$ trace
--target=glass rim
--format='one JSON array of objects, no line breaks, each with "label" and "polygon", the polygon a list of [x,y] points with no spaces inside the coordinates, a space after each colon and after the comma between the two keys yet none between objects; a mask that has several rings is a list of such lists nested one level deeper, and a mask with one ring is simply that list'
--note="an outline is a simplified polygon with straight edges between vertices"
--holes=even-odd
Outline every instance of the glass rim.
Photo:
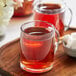
[{"label": "glass rim", "polygon": [[[21,28],[21,32],[22,32],[26,35],[34,37],[36,36],[37,37],[45,36],[51,33],[54,33],[55,29],[54,25],[46,21],[36,20],[33,20],[29,21],[21,25],[20,30]],[[48,26],[51,28],[52,28],[52,32],[49,32],[43,35],[31,35],[27,33],[23,30],[23,26],[30,23],[35,22],[37,21],[38,22],[43,22],[47,24],[52,26],[53,27]],[[52,34],[51,38],[53,36]],[[30,25],[30,27],[31,27],[31,26]]]},{"label": "glass rim", "polygon": [[[66,7],[66,3],[61,4],[63,5],[63,8],[53,10],[49,9],[51,10],[45,9],[47,10],[41,9],[43,11],[48,11],[52,13],[50,14],[54,14],[59,13],[60,11],[60,13],[65,11]],[[35,9],[39,10],[41,10],[37,8],[39,8],[38,5],[40,4],[44,4],[42,3],[38,3],[34,6],[34,10],[37,10]],[[57,4],[59,3],[54,3]],[[59,5],[61,5],[60,3]],[[55,13],[54,12],[55,10]],[[45,12],[45,14],[46,14],[46,13]]]}]

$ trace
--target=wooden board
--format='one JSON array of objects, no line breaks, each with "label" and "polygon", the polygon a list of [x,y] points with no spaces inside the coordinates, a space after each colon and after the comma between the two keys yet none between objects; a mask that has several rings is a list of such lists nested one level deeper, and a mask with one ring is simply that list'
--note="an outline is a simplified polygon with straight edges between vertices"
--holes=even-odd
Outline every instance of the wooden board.
[{"label": "wooden board", "polygon": [[[13,75],[16,76],[76,76],[76,58],[73,58],[66,55],[63,50],[62,45],[60,45],[58,50],[55,56],[54,66],[52,70],[46,73],[38,74],[29,73],[25,71],[24,71],[20,68],[19,63],[20,55],[19,57],[20,46],[19,39],[16,40],[11,42],[7,44],[0,48],[0,68],[1,68],[6,71],[7,71]],[[67,32],[67,34],[72,32],[76,31],[76,30],[70,30],[65,33],[66,34]]]}]

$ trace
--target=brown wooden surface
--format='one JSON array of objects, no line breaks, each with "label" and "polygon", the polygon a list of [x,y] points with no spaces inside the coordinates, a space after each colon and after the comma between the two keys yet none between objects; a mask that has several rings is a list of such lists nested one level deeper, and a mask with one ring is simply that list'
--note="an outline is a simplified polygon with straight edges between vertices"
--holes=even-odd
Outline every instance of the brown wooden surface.
[{"label": "brown wooden surface", "polygon": [[[19,57],[20,46],[19,39],[18,39],[16,40],[15,40],[7,44],[0,48],[0,68],[2,68],[2,69],[7,71],[11,73],[12,75],[17,76],[76,76],[76,58],[73,58],[66,55],[63,50],[62,45],[60,45],[58,50],[55,56],[55,62],[54,60],[55,64],[54,62],[54,68],[50,71],[46,73],[38,74],[34,74],[26,72],[20,69],[19,63],[19,59],[20,55]],[[72,33],[70,32],[75,32],[76,30],[70,30],[65,33],[65,34]]]}]

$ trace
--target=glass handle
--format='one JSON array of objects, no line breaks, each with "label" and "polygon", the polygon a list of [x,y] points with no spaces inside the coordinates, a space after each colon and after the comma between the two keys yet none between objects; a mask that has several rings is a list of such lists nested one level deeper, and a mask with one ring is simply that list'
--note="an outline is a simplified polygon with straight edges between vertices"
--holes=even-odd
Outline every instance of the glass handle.
[{"label": "glass handle", "polygon": [[58,31],[55,29],[55,38],[54,36],[55,42],[55,49],[54,53],[56,53],[57,50],[59,45],[59,39],[60,35]]},{"label": "glass handle", "polygon": [[68,30],[70,25],[72,21],[72,18],[73,14],[71,9],[67,6],[67,7],[69,11],[71,16],[70,15],[70,19],[68,25],[69,26],[66,26],[64,30],[66,30],[64,31]]}]

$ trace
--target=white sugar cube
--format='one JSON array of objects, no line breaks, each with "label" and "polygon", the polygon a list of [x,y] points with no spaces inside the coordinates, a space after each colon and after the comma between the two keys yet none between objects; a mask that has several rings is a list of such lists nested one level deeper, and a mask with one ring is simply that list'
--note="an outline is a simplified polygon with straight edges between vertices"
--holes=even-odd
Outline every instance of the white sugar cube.
[{"label": "white sugar cube", "polygon": [[76,33],[71,33],[71,35],[65,35],[63,41],[67,43],[66,46],[67,47],[72,49],[76,49]]},{"label": "white sugar cube", "polygon": [[73,37],[69,36],[66,42],[68,44],[66,45],[69,49],[71,47],[72,43],[72,38]]},{"label": "white sugar cube", "polygon": [[76,38],[76,32],[72,33],[71,32],[71,37],[74,38]]},{"label": "white sugar cube", "polygon": [[76,49],[76,39],[72,39],[71,44],[71,49]]},{"label": "white sugar cube", "polygon": [[67,42],[70,37],[69,33],[68,35],[65,35],[63,39],[63,41],[67,43]]}]

